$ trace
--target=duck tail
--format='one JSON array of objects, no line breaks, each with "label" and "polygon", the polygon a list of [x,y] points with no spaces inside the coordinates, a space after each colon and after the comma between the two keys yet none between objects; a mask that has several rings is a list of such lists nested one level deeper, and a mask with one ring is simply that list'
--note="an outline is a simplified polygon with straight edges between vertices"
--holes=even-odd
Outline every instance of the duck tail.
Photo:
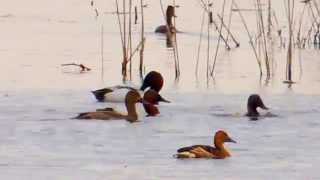
[{"label": "duck tail", "polygon": [[180,153],[174,154],[173,157],[179,159],[192,158],[196,158],[196,155],[192,153],[188,152],[182,152]]},{"label": "duck tail", "polygon": [[104,99],[105,94],[112,92],[113,92],[111,89],[107,88],[102,88],[104,89],[94,90],[96,91],[91,91],[93,95],[94,95],[97,100],[101,102],[105,100]]},{"label": "duck tail", "polygon": [[83,113],[79,113],[78,116],[71,118],[74,119],[90,119],[89,114],[90,113],[87,112]]}]

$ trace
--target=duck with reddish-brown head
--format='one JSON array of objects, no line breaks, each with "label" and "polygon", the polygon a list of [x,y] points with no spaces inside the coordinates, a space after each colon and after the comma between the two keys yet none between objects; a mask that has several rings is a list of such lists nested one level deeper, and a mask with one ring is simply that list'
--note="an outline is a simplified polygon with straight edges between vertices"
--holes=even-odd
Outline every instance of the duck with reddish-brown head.
[{"label": "duck with reddish-brown head", "polygon": [[224,147],[224,143],[226,142],[237,143],[233,139],[229,137],[229,135],[224,131],[220,130],[215,133],[214,140],[214,146],[204,145],[195,145],[181,148],[177,150],[177,154],[173,156],[177,158],[199,158],[218,159],[223,159],[227,158],[231,156],[230,152]]}]

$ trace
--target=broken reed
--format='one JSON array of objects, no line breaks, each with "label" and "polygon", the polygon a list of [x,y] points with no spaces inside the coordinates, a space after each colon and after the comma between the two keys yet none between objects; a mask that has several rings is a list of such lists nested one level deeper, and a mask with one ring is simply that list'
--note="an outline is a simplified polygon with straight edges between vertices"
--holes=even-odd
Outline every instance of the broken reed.
[{"label": "broken reed", "polygon": [[[207,68],[206,66],[207,71],[206,72],[207,78],[208,80],[209,76],[213,77],[213,74],[220,44],[221,39],[224,43],[227,50],[230,50],[231,48],[229,44],[227,39],[230,37],[235,44],[235,47],[239,47],[240,43],[236,40],[234,36],[231,32],[229,27],[225,24],[223,19],[225,6],[226,1],[223,1],[223,3],[221,15],[217,14],[217,16],[220,20],[220,24],[219,24],[215,21],[213,16],[212,9],[213,4],[209,0],[205,3],[204,0],[199,0],[201,7],[202,5],[203,11],[201,29],[200,38],[198,46],[198,50],[196,60],[196,71],[195,69],[196,77],[198,74],[201,45],[203,36],[203,32],[205,19],[205,15],[206,13],[208,18],[207,23],[207,39],[206,62]],[[217,31],[219,36],[218,43],[218,44],[216,48],[215,55],[213,58],[213,64],[211,70],[210,67],[210,38],[211,26],[213,25],[215,30]],[[227,33],[226,37],[222,32],[223,28]],[[233,8],[231,7],[230,7],[230,11]]]}]

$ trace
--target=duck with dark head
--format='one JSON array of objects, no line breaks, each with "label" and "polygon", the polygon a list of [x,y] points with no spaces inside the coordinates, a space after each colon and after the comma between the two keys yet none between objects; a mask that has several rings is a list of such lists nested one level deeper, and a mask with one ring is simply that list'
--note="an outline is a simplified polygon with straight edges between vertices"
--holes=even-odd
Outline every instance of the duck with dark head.
[{"label": "duck with dark head", "polygon": [[177,150],[177,154],[173,157],[180,158],[199,158],[218,159],[224,159],[230,157],[231,155],[228,150],[224,147],[224,142],[229,142],[236,143],[236,141],[235,141],[229,137],[229,135],[224,131],[220,130],[215,133],[214,140],[214,148],[213,146],[205,145],[195,145],[181,148]]},{"label": "duck with dark head", "polygon": [[[139,90],[132,87],[120,85],[118,86],[109,87],[101,89],[100,89],[93,91],[92,92],[96,99],[100,102],[123,102],[125,101],[125,97],[128,91],[133,90],[134,90],[138,91]],[[162,75],[158,72],[154,71],[151,71],[146,75],[140,88],[141,92],[148,88],[154,90],[159,93],[163,86],[164,82]]]},{"label": "duck with dark head", "polygon": [[263,102],[261,98],[258,94],[253,94],[249,96],[247,103],[247,112],[246,116],[250,117],[251,120],[257,120],[257,119],[260,115],[258,111],[257,110],[258,106],[259,107],[265,110],[266,110],[270,109],[266,107]]},{"label": "duck with dark head", "polygon": [[162,25],[156,28],[155,32],[157,33],[161,33],[166,34],[169,32],[170,29],[170,33],[176,33],[176,29],[173,24],[172,21],[173,17],[176,17],[175,12],[175,8],[173,6],[169,5],[167,8],[166,13],[166,23],[167,23],[166,25]]}]

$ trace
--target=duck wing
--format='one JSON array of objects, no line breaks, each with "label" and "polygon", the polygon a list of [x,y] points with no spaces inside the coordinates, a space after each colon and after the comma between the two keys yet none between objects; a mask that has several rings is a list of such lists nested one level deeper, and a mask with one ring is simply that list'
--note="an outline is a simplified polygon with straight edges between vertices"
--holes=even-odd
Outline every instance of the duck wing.
[{"label": "duck wing", "polygon": [[216,148],[213,147],[208,145],[194,145],[192,146],[184,147],[177,150],[177,152],[189,152],[195,149],[200,147],[201,148],[206,151],[211,153],[216,151]]},{"label": "duck wing", "polygon": [[100,89],[93,91],[92,92],[95,97],[98,101],[104,101],[104,98],[105,94],[113,92],[113,89],[111,88],[102,88],[104,89]]},{"label": "duck wing", "polygon": [[126,118],[127,117],[123,115],[114,111],[98,111],[94,112],[89,112],[79,113],[79,115],[73,119],[88,119],[105,120],[118,120],[122,119],[125,120]]}]

